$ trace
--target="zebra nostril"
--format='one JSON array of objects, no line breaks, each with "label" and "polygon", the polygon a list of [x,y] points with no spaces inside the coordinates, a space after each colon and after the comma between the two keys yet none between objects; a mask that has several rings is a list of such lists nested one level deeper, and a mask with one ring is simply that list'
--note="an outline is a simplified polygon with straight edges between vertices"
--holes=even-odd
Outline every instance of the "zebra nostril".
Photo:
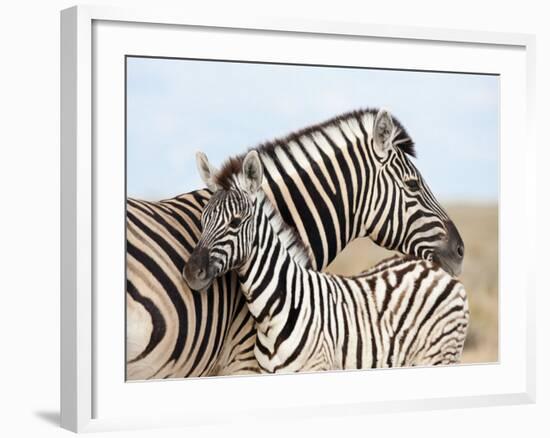
[{"label": "zebra nostril", "polygon": [[199,268],[197,272],[197,278],[201,279],[199,280],[204,280],[204,279],[206,275],[206,270],[201,268]]},{"label": "zebra nostril", "polygon": [[457,253],[460,258],[462,258],[464,255],[464,246],[462,245],[458,245],[457,248]]}]

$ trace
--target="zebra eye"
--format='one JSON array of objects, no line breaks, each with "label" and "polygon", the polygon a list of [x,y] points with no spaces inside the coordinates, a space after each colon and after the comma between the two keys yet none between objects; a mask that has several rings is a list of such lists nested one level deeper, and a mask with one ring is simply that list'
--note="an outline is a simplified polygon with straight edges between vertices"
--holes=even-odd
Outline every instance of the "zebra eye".
[{"label": "zebra eye", "polygon": [[235,228],[239,226],[241,223],[242,219],[239,217],[235,217],[230,221],[229,225],[231,228]]},{"label": "zebra eye", "polygon": [[405,181],[405,185],[412,191],[418,191],[420,188],[418,181],[419,180],[414,179],[410,179],[410,180]]}]

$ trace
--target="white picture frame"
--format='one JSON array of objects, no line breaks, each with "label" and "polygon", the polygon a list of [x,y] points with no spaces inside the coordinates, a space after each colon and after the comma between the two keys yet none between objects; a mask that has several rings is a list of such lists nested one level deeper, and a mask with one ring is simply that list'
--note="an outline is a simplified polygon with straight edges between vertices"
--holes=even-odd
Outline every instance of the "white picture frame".
[{"label": "white picture frame", "polygon": [[[534,35],[386,26],[361,23],[346,23],[248,18],[236,13],[234,17],[196,16],[190,13],[80,6],[61,11],[61,380],[61,426],[75,432],[170,426],[184,426],[279,417],[299,418],[320,415],[361,415],[371,412],[393,412],[409,410],[530,403],[535,399],[534,271],[520,254],[534,254],[535,223],[534,124]],[[120,114],[121,55],[163,51],[163,56],[182,49],[169,39],[185,28],[185,38],[197,31],[205,44],[193,47],[193,53],[209,50],[208,37],[231,31],[236,41],[248,41],[252,44],[233,44],[235,60],[248,50],[248,56],[278,56],[266,50],[254,53],[254,38],[308,39],[314,45],[317,38],[334,39],[335,44],[380,44],[402,52],[404,60],[385,59],[381,48],[379,63],[392,68],[428,69],[440,62],[445,70],[491,72],[503,75],[501,123],[501,246],[509,249],[500,255],[500,360],[499,364],[450,367],[444,369],[388,370],[285,376],[269,376],[178,380],[174,382],[124,383],[119,369],[112,371],[121,343],[110,343],[105,332],[121,330],[124,316],[119,311],[124,300],[123,277],[116,280],[121,271],[107,273],[103,268],[106,242],[116,240],[116,232],[122,231],[120,244],[111,243],[114,254],[123,248],[124,217],[118,217],[110,227],[97,206],[118,206],[121,192],[107,193],[104,187],[120,177]],[[271,391],[271,402],[261,407],[246,402],[246,395]],[[513,224],[519,220],[528,223],[522,240],[511,232]],[[419,51],[418,61],[405,57],[404,46]],[[106,160],[105,154],[96,151],[108,145],[115,155]],[[295,388],[291,403],[284,391]],[[107,97],[116,104],[104,111]],[[337,56],[326,48],[321,56]],[[441,55],[436,60],[429,55],[434,51]],[[515,169],[513,185],[508,175]]]}]

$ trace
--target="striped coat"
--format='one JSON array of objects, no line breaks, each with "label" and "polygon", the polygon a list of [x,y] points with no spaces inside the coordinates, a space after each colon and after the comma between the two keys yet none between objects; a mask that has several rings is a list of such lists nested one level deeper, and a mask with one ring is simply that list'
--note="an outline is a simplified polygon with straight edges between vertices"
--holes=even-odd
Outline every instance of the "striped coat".
[{"label": "striped coat", "polygon": [[245,158],[242,169],[232,180],[228,188],[218,190],[204,208],[202,217],[203,233],[184,271],[185,280],[195,289],[215,277],[236,269],[248,307],[256,322],[255,357],[264,372],[284,372],[448,364],[457,363],[462,353],[469,316],[466,294],[461,283],[432,262],[410,258],[394,258],[356,277],[346,277],[317,272],[311,268],[307,249],[281,218],[261,189],[262,166],[257,153],[252,152]]},{"label": "striped coat", "polygon": [[[455,227],[433,196],[408,156],[414,154],[413,143],[404,128],[385,111],[363,110],[349,113],[258,147],[265,170],[264,191],[287,223],[291,225],[310,249],[312,267],[324,269],[348,243],[358,237],[369,237],[381,246],[428,260],[438,261],[449,273],[460,269],[461,257],[455,254],[461,243]],[[201,234],[200,218],[203,207],[210,197],[211,191],[201,190],[158,202],[127,200],[127,379],[141,379],[197,376],[256,372],[258,368],[253,353],[255,333],[253,323],[233,273],[219,278],[201,293],[193,293],[181,279],[181,272]],[[231,162],[238,167],[242,161],[242,156]],[[233,166],[224,168],[229,176]]]}]

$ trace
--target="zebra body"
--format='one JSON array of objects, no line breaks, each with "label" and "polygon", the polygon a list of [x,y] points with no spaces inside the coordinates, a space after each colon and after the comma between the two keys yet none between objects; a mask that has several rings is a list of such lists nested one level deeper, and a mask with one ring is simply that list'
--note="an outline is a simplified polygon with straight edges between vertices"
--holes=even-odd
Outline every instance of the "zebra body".
[{"label": "zebra body", "polygon": [[200,216],[204,205],[211,195],[205,189],[162,202],[151,202],[128,200],[127,210],[127,376],[131,379],[160,378],[185,375],[209,375],[215,366],[221,344],[214,342],[215,338],[223,338],[231,322],[231,316],[237,304],[237,295],[232,293],[231,274],[212,284],[212,294],[193,294],[181,279],[181,271],[200,233]]},{"label": "zebra body", "polygon": [[[439,263],[449,272],[456,273],[461,269],[463,245],[455,227],[433,196],[421,176],[407,156],[413,152],[413,144],[403,127],[384,111],[364,110],[346,114],[257,148],[265,173],[262,189],[286,223],[296,230],[300,238],[310,250],[312,268],[323,270],[348,243],[358,237],[369,237],[383,247]],[[242,164],[243,157],[238,157],[220,171],[218,181],[208,180],[209,189],[190,193],[161,202],[128,201],[127,234],[127,379],[140,379],[196,376],[256,372],[258,368],[253,352],[255,332],[253,319],[250,315],[234,274],[227,274],[206,285],[200,293],[192,292],[180,276],[200,235],[200,218],[203,207],[215,190]],[[212,173],[207,165],[201,171]]]},{"label": "zebra body", "polygon": [[[258,318],[255,354],[262,370],[269,372],[287,372],[451,364],[459,362],[465,340],[468,318],[466,295],[461,283],[430,262],[415,260],[398,260],[395,265],[376,274],[349,278],[337,277],[292,267],[294,285],[304,284],[292,290],[275,285],[273,291],[249,289],[249,308],[254,317]],[[262,306],[274,299],[280,300],[281,304],[268,311]]]},{"label": "zebra body", "polygon": [[[431,262],[412,258],[392,259],[358,276],[346,277],[317,272],[310,268],[307,250],[297,237],[280,225],[282,221],[259,187],[261,179],[261,164],[256,153],[251,153],[245,160],[245,168],[250,161],[252,180],[246,174],[246,170],[234,180],[232,188],[215,193],[203,211],[203,234],[188,266],[192,265],[195,257],[201,257],[207,250],[209,254],[209,262],[220,275],[235,268],[249,308],[255,320],[257,333],[255,356],[264,372],[283,372],[449,364],[458,362],[462,351],[468,322],[468,308],[465,290],[459,281]],[[192,288],[197,280],[197,272],[187,268],[183,273]]]}]

